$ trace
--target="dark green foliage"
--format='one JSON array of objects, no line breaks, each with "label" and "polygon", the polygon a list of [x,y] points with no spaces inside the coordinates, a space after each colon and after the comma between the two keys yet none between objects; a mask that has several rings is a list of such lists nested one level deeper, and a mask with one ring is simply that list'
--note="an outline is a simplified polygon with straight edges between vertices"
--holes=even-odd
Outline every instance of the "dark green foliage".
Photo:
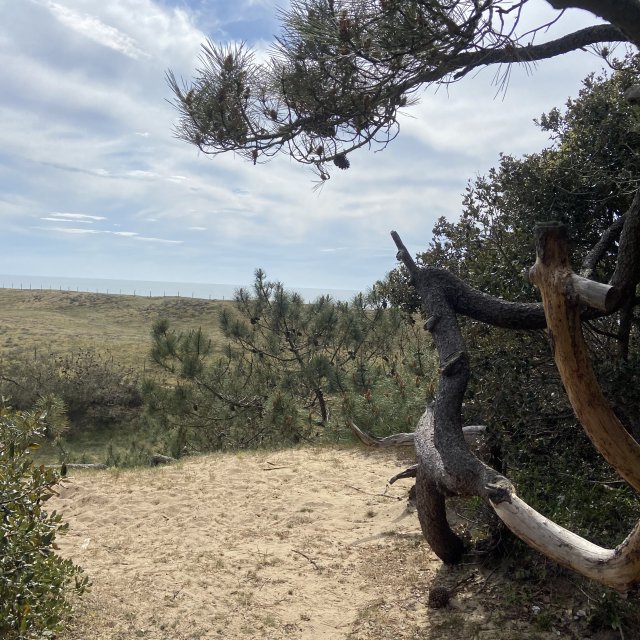
[{"label": "dark green foliage", "polygon": [[33,358],[18,357],[0,363],[0,395],[10,399],[11,405],[20,410],[31,410],[44,398],[55,397],[64,404],[69,421],[69,429],[71,433],[83,428],[124,423],[135,417],[142,403],[136,375],[132,371],[122,367],[109,357],[103,356],[92,350],[81,350],[72,354],[34,353]]},{"label": "dark green foliage", "polygon": [[[640,171],[640,132],[638,111],[621,99],[625,89],[639,80],[640,58],[633,58],[609,78],[588,77],[578,98],[540,118],[539,125],[551,135],[552,145],[543,151],[520,159],[503,155],[498,167],[469,184],[459,222],[438,221],[430,248],[418,258],[425,264],[447,268],[473,287],[506,299],[524,302],[539,300],[538,292],[528,281],[525,274],[535,261],[533,233],[537,221],[558,220],[569,226],[573,269],[579,271],[584,257],[605,230],[627,210],[638,187]],[[494,452],[526,501],[552,519],[601,544],[614,545],[622,541],[640,515],[640,503],[594,449],[577,422],[562,388],[545,331],[519,332],[500,330],[461,318],[470,355],[472,376],[463,407],[465,424],[487,423],[494,440]],[[624,424],[638,437],[640,426],[640,326],[637,309],[625,331],[618,315],[585,323],[584,331],[603,390]],[[418,300],[407,286],[405,272],[397,269],[377,289],[407,311],[415,311]],[[593,277],[606,282],[613,273],[617,249],[614,242],[597,265]]]},{"label": "dark green foliage", "polygon": [[[179,82],[171,71],[167,76],[180,117],[175,133],[209,155],[233,151],[256,164],[282,152],[299,162],[313,167],[321,180],[327,180],[334,166],[344,170],[350,166],[349,153],[363,147],[384,147],[399,134],[398,113],[416,101],[415,95],[424,85],[456,82],[478,67],[495,64],[528,63],[566,53],[568,42],[573,50],[601,42],[627,40],[625,25],[618,30],[607,24],[594,26],[563,40],[534,44],[537,32],[547,30],[547,25],[536,24],[536,14],[526,17],[530,3],[513,4],[504,0],[451,0],[435,2],[409,0],[292,0],[280,13],[282,28],[269,57],[256,56],[244,48],[203,44],[199,68],[192,83]],[[510,72],[501,70],[496,76],[506,84]]]},{"label": "dark green foliage", "polygon": [[633,638],[640,626],[640,611],[634,598],[627,599],[611,589],[606,589],[594,595],[593,602],[588,621],[590,631],[610,630],[615,631],[617,636],[627,638]]},{"label": "dark green foliage", "polygon": [[54,638],[72,609],[68,599],[68,588],[71,584],[79,594],[88,587],[88,580],[79,567],[55,554],[54,547],[56,536],[65,532],[67,527],[56,512],[47,512],[45,503],[53,494],[55,486],[60,482],[60,474],[52,469],[34,465],[30,458],[30,450],[43,435],[44,425],[33,414],[13,412],[1,407],[0,412],[0,637],[8,639]]},{"label": "dark green foliage", "polygon": [[148,384],[144,390],[151,413],[169,424],[172,437],[171,454],[178,455],[190,450],[241,448],[299,442],[317,438],[338,437],[344,433],[346,418],[353,418],[364,428],[384,434],[414,425],[432,391],[433,359],[420,330],[374,296],[359,295],[350,303],[335,302],[326,296],[307,305],[298,294],[285,291],[281,283],[268,282],[263,271],[257,271],[253,291],[238,290],[234,310],[225,308],[220,315],[221,328],[230,341],[223,355],[213,354],[209,340],[199,331],[175,333],[164,320],[154,324],[152,357],[176,378],[171,387]]}]

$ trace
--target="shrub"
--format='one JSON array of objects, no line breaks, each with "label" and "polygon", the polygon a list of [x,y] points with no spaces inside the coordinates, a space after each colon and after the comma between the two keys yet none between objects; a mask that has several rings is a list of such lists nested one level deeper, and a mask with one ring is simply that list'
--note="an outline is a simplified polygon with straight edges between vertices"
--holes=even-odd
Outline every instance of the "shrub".
[{"label": "shrub", "polygon": [[233,308],[224,307],[219,324],[229,342],[224,351],[214,351],[212,343],[202,331],[176,332],[165,319],[154,323],[152,357],[169,375],[163,384],[147,381],[143,388],[148,414],[166,427],[169,451],[174,458],[186,452],[279,446],[314,440],[338,440],[351,436],[346,427],[349,418],[375,435],[412,430],[426,403],[432,396],[436,364],[421,327],[395,309],[391,309],[374,293],[356,296],[350,303],[334,301],[326,295],[307,305],[298,294],[286,291],[281,283],[267,282],[264,272],[257,270],[253,292],[238,290]]},{"label": "shrub", "polygon": [[122,367],[109,356],[104,356],[92,350],[81,350],[73,354],[35,353],[32,358],[20,353],[9,362],[0,362],[0,394],[10,399],[12,406],[20,410],[32,410],[43,397],[54,396],[63,402],[69,419],[70,432],[89,425],[104,425],[120,423],[135,416],[142,403],[136,377],[132,371]]},{"label": "shrub", "polygon": [[78,567],[54,553],[54,542],[57,535],[65,532],[68,525],[62,523],[60,513],[45,511],[44,504],[54,493],[54,486],[60,482],[60,474],[43,466],[36,466],[29,457],[30,450],[36,446],[35,441],[44,435],[44,423],[33,414],[16,412],[0,407],[0,637],[7,640],[53,637],[62,627],[71,610],[67,588],[71,583],[79,594],[88,587],[88,579]]}]

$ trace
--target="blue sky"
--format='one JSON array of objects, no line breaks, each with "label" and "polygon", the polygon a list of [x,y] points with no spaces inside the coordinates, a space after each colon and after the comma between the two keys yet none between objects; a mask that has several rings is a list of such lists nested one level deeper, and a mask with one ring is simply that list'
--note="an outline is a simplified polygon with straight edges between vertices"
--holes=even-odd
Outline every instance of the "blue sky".
[{"label": "blue sky", "polygon": [[[201,43],[208,37],[217,42],[245,41],[263,53],[278,30],[277,7],[286,6],[286,0],[0,0],[0,273],[142,280],[249,284],[257,267],[291,287],[364,290],[395,266],[395,249],[388,232],[395,228],[414,252],[428,245],[433,224],[440,215],[455,219],[467,181],[497,164],[500,152],[520,154],[539,150],[549,142],[531,120],[577,93],[582,77],[603,65],[593,53],[580,52],[527,69],[513,69],[507,94],[500,93],[494,83],[495,69],[487,69],[448,89],[425,91],[420,103],[402,117],[400,136],[382,153],[362,151],[352,155],[352,170],[336,173],[320,192],[312,191],[314,175],[284,156],[259,167],[231,155],[206,158],[171,133],[178,114],[166,100],[172,98],[163,77],[167,68],[188,79],[196,66]],[[587,13],[567,13],[552,35],[594,22]],[[532,19],[555,14],[543,0],[531,0]]]}]

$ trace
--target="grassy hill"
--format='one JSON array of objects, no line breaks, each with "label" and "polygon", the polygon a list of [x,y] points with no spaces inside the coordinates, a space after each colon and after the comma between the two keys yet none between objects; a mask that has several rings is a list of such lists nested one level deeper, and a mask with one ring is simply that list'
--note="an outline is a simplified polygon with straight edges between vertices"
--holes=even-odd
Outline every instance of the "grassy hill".
[{"label": "grassy hill", "polygon": [[[233,302],[171,297],[153,297],[41,290],[0,289],[0,376],[10,372],[12,363],[47,360],[48,354],[64,355],[92,351],[125,370],[131,369],[136,378],[163,375],[160,369],[149,357],[152,324],[159,318],[166,318],[179,330],[202,328],[215,343],[223,344],[224,338],[218,327],[219,309]],[[65,449],[64,459],[73,462],[105,462],[110,455],[125,455],[132,450],[162,449],[157,435],[145,422],[135,421],[130,425],[111,424],[108,428],[86,428],[68,433],[64,440],[54,446],[48,440],[36,453],[36,459],[46,463],[58,462],[61,454],[60,447]],[[5,392],[11,404],[13,395],[11,383],[7,383]]]},{"label": "grassy hill", "polygon": [[170,297],[150,297],[40,290],[0,289],[0,359],[38,352],[70,353],[82,349],[94,349],[102,354],[109,354],[116,362],[139,371],[149,366],[150,333],[153,322],[159,318],[167,318],[179,329],[201,328],[215,341],[224,341],[217,324],[220,307],[233,303],[229,301],[213,301],[198,299]]}]

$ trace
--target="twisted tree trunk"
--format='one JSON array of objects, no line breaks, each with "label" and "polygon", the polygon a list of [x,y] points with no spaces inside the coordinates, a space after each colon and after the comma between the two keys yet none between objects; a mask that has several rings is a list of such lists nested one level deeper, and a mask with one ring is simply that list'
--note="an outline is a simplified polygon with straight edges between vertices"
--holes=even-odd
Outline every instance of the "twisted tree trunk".
[{"label": "twisted tree trunk", "polygon": [[[445,500],[450,495],[476,495],[484,499],[511,530],[531,546],[552,559],[588,577],[622,591],[640,582],[640,522],[616,549],[601,548],[552,522],[523,502],[508,479],[476,458],[465,443],[461,421],[462,402],[469,375],[469,360],[457,320],[457,312],[495,325],[516,328],[538,328],[547,324],[557,365],[573,408],[595,446],[623,478],[640,492],[640,445],[631,438],[608,405],[596,381],[582,334],[580,312],[585,307],[595,308],[605,314],[620,306],[620,289],[588,280],[573,273],[569,267],[565,227],[552,223],[537,229],[537,260],[531,271],[531,279],[541,290],[543,306],[507,303],[475,291],[444,270],[416,266],[396,232],[391,233],[399,250],[398,257],[408,268],[428,319],[425,326],[432,334],[440,362],[438,390],[434,409],[428,408],[420,420],[414,436],[417,456],[416,483],[418,514],[423,533],[436,554],[446,563],[458,562],[464,550],[462,542],[451,529],[446,519]],[[406,442],[407,434],[398,440]]]}]

